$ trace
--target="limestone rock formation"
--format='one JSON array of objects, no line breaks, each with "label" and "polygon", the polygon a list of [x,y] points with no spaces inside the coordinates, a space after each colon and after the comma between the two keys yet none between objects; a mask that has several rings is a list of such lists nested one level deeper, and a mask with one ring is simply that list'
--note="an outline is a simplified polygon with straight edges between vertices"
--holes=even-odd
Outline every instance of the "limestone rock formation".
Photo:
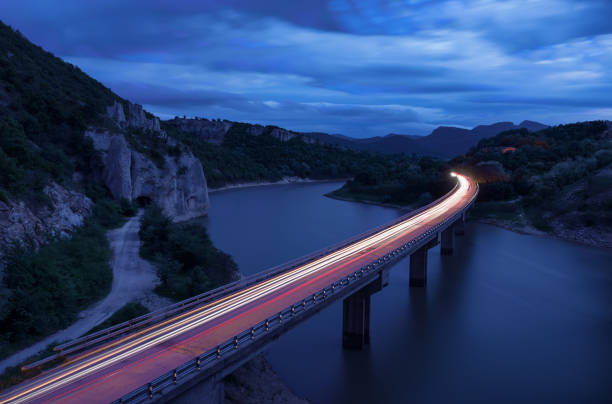
[{"label": "limestone rock formation", "polygon": [[[209,206],[207,184],[200,161],[185,147],[179,157],[164,156],[164,163],[160,168],[144,155],[134,150],[130,147],[123,134],[90,130],[85,134],[92,139],[96,149],[102,152],[104,165],[103,180],[115,198],[125,198],[132,200],[151,201],[163,208],[166,214],[178,221],[185,220],[201,216],[206,214]],[[172,146],[176,145],[172,139],[166,139]]]},{"label": "limestone rock formation", "polygon": [[142,106],[138,104],[127,103],[127,115],[126,115],[123,104],[117,101],[116,101],[112,106],[107,107],[107,115],[121,128],[131,127],[144,129],[163,135],[165,138],[165,133],[161,130],[160,125],[159,118],[152,116],[148,117]]},{"label": "limestone rock formation", "polygon": [[84,218],[91,214],[94,203],[86,196],[78,192],[66,189],[56,183],[52,183],[43,189],[50,201],[50,206],[44,206],[37,208],[32,206],[28,206],[22,201],[9,200],[5,202],[0,201],[0,253],[13,242],[18,242],[28,238],[34,242],[35,246],[39,246],[44,243],[48,235],[54,235],[62,237],[69,236],[75,228],[82,225]]},{"label": "limestone rock formation", "polygon": [[168,122],[182,131],[188,133],[193,134],[207,142],[217,144],[221,144],[224,137],[232,126],[232,122],[226,120],[220,121],[222,120],[194,119],[187,119],[175,118],[168,121]]},{"label": "limestone rock formation", "polygon": [[[189,119],[177,117],[166,122],[176,127],[184,132],[192,134],[209,143],[221,144],[225,136],[235,123],[231,121],[223,120],[210,120],[202,118]],[[307,134],[302,134],[277,127],[247,124],[240,124],[243,131],[248,134],[255,136],[259,136],[265,133],[269,133],[272,136],[282,141],[287,141],[301,135],[304,141],[308,143],[313,143],[317,141]]]}]

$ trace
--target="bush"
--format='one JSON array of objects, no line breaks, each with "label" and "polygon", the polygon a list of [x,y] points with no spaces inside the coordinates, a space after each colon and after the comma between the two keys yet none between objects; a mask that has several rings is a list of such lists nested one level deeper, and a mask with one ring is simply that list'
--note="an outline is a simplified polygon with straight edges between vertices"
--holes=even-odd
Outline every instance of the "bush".
[{"label": "bush", "polygon": [[149,313],[149,311],[145,306],[138,302],[134,301],[124,305],[124,306],[119,309],[110,317],[106,320],[90,330],[86,335],[99,331],[130,320],[143,315]]},{"label": "bush", "polygon": [[181,300],[217,287],[234,280],[237,273],[237,266],[230,256],[216,249],[209,238],[205,228],[201,224],[191,223],[173,223],[158,206],[152,205],[146,209],[142,219],[139,235],[142,242],[140,253],[144,258],[152,260],[156,265],[160,283],[156,290],[158,294],[177,300]]},{"label": "bush", "polygon": [[7,253],[1,292],[4,295],[0,309],[0,327],[3,331],[0,343],[0,357],[67,326],[75,320],[79,311],[107,294],[112,282],[112,272],[109,266],[110,251],[104,229],[99,223],[89,218],[84,225],[76,230],[71,238],[55,239],[34,253],[32,245],[16,245]]},{"label": "bush", "polygon": [[122,215],[127,217],[131,217],[135,216],[138,210],[138,207],[136,202],[135,201],[131,201],[125,198],[121,198],[119,204],[119,211]]},{"label": "bush", "polygon": [[106,228],[115,228],[121,226],[125,221],[125,217],[122,213],[122,208],[119,202],[109,199],[101,199],[95,204],[94,209],[94,215],[99,223]]}]

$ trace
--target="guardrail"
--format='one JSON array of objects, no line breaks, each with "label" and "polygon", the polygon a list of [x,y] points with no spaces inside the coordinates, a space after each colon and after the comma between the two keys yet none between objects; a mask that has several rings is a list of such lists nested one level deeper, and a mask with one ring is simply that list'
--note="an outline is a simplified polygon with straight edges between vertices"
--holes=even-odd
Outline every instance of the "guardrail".
[{"label": "guardrail", "polygon": [[[149,383],[127,394],[112,403],[117,404],[134,404],[144,402],[153,398],[155,394],[160,394],[165,388],[176,385],[194,373],[212,366],[219,360],[235,354],[242,349],[246,347],[287,323],[295,321],[309,311],[325,302],[332,295],[340,293],[348,287],[365,278],[372,277],[381,270],[407,255],[417,250],[431,240],[434,235],[443,230],[456,221],[472,206],[478,193],[478,185],[476,185],[476,192],[468,204],[456,214],[433,226],[420,235],[381,257],[364,266],[359,270],[343,278],[316,292],[309,297],[293,304],[244,331],[214,348],[198,356],[172,371],[160,376]],[[403,216],[403,221],[425,209],[420,209],[417,213],[411,212],[410,217]],[[383,226],[388,227],[396,223],[394,223]]]},{"label": "guardrail", "polygon": [[298,267],[308,262],[326,255],[366,238],[384,229],[406,220],[437,204],[452,194],[457,189],[458,183],[450,191],[443,196],[424,206],[410,212],[382,225],[335,244],[269,269],[252,275],[176,303],[159,310],[141,316],[105,329],[70,341],[52,348],[56,354],[21,367],[24,371],[38,367],[50,362],[63,359],[99,345],[123,335],[128,334],[148,326],[153,326],[171,317],[187,311],[198,306],[220,299],[234,292],[268,279],[284,272]]}]

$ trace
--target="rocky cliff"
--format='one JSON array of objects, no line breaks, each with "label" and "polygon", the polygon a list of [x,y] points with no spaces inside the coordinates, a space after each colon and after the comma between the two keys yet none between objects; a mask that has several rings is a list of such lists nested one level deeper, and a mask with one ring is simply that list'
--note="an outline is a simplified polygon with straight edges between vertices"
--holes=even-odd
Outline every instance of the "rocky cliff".
[{"label": "rocky cliff", "polygon": [[159,118],[145,112],[142,106],[138,104],[134,104],[130,103],[124,104],[115,101],[115,103],[107,108],[107,114],[112,121],[121,128],[131,127],[140,128],[159,134],[165,137],[165,133],[160,128]]},{"label": "rocky cliff", "polygon": [[8,199],[4,202],[0,200],[0,256],[11,243],[30,239],[36,247],[44,243],[49,234],[62,237],[69,236],[75,228],[83,224],[84,218],[91,214],[93,204],[91,200],[81,193],[69,190],[55,183],[45,186],[44,193],[49,199],[49,204],[37,208],[17,200]]},{"label": "rocky cliff", "polygon": [[301,135],[305,143],[312,143],[318,141],[308,134],[304,134],[273,126],[267,126],[234,122],[225,120],[210,120],[203,118],[197,118],[191,119],[174,117],[176,118],[166,121],[166,122],[184,132],[198,136],[200,139],[210,143],[221,144],[225,136],[233,128],[254,136],[259,136],[266,133],[282,141],[287,141]]},{"label": "rocky cliff", "polygon": [[[85,134],[93,140],[95,148],[101,152],[104,165],[102,179],[116,199],[124,198],[146,202],[153,202],[163,208],[165,213],[178,221],[186,220],[206,214],[209,206],[207,184],[201,163],[188,149],[167,136],[159,127],[158,117],[148,117],[140,105],[128,104],[126,116],[123,104],[117,103],[107,109],[108,117],[118,126],[116,131],[91,128]],[[165,145],[180,150],[180,155],[162,155],[163,163],[153,161],[130,145],[122,131],[125,127],[143,129],[141,136],[154,136],[162,138]]]}]

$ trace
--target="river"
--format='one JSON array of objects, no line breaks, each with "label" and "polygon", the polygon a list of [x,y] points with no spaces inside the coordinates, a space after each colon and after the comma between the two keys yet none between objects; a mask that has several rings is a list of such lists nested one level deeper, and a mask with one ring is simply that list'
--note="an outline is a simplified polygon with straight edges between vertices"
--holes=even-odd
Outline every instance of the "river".
[{"label": "river", "polygon": [[[457,238],[456,253],[450,257],[441,257],[437,247],[429,251],[428,285],[424,288],[408,288],[408,259],[392,268],[389,286],[372,297],[371,345],[362,352],[344,351],[341,346],[341,301],[291,330],[269,347],[266,356],[282,379],[298,394],[314,403],[437,402],[578,402],[612,400],[612,251],[582,246],[554,239],[521,235],[488,225],[468,223],[465,236]],[[402,213],[398,209],[334,200],[322,195],[337,188],[341,183],[314,183],[236,189],[211,194],[211,206],[207,225],[214,244],[234,257],[242,272],[248,275],[308,253],[389,221]]]}]

